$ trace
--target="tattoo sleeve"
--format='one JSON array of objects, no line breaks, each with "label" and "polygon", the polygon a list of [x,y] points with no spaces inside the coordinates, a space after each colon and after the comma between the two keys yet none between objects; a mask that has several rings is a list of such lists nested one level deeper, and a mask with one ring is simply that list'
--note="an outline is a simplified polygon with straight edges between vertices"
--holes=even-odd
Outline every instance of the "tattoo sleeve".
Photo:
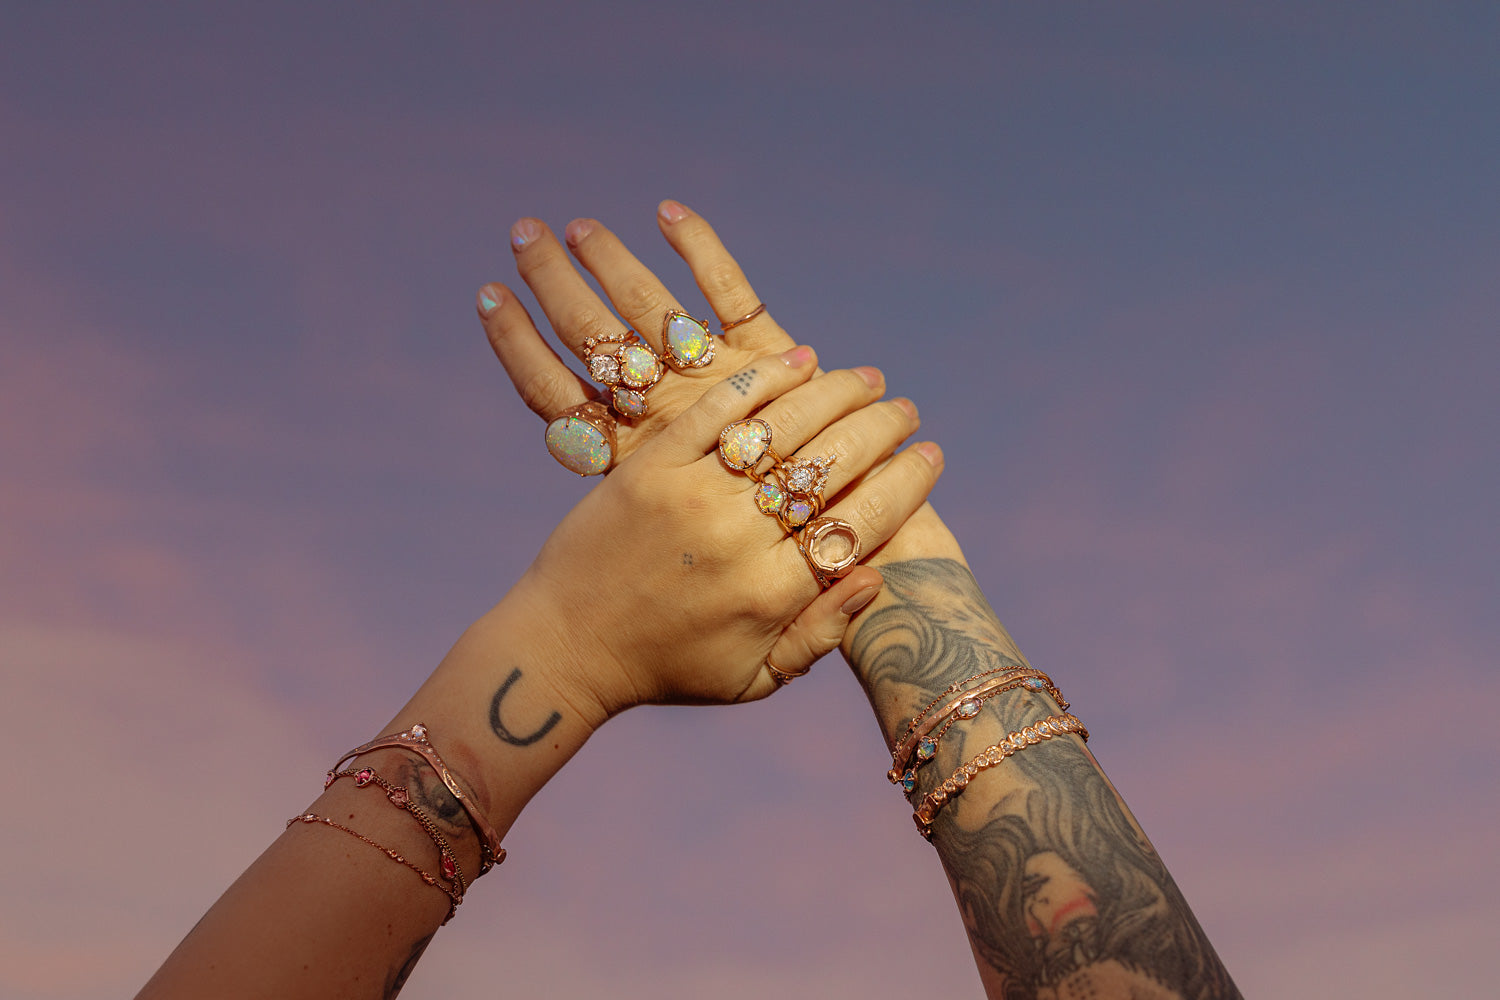
[{"label": "tattoo sleeve", "polygon": [[[948,874],[988,991],[1007,1000],[1078,1000],[1095,997],[1192,1000],[1240,995],[1154,849],[1081,741],[1072,735],[1027,748],[977,777],[936,816],[932,839]],[[951,683],[997,667],[1026,665],[966,568],[955,560],[932,559],[882,565],[888,599],[861,622],[848,652],[890,743],[911,717]],[[1017,690],[985,701],[982,715],[948,731],[934,761],[919,769],[914,804],[974,755],[1006,734],[1059,710],[1046,696]]]}]

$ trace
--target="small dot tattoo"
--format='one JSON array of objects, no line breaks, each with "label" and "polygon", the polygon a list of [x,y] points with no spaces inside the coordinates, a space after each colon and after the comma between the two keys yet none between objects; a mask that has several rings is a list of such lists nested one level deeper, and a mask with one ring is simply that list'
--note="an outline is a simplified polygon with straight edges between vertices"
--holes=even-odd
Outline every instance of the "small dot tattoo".
[{"label": "small dot tattoo", "polygon": [[684,553],[682,557],[682,564],[686,566],[694,566],[694,560],[692,554],[688,553]]},{"label": "small dot tattoo", "polygon": [[753,383],[755,377],[758,373],[756,369],[752,369],[737,373],[728,379],[728,383],[734,388],[743,396],[748,396],[748,390]]}]

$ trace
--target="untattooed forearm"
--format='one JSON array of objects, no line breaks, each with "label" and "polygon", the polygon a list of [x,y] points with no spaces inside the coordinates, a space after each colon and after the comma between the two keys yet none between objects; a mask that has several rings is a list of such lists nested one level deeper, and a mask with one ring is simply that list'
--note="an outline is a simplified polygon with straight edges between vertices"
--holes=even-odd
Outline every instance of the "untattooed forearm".
[{"label": "untattooed forearm", "polygon": [[[1012,998],[1213,998],[1240,995],[1154,849],[1079,738],[1067,735],[1027,748],[980,774],[939,812],[933,824],[933,842],[949,876],[989,996]],[[860,620],[848,651],[890,744],[915,714],[951,683],[997,668],[1028,666],[963,565],[947,558],[884,564],[884,598]],[[986,700],[980,716],[947,731],[935,759],[919,769],[914,805],[965,762],[1013,731],[1059,711],[1046,696],[1017,689]]]}]

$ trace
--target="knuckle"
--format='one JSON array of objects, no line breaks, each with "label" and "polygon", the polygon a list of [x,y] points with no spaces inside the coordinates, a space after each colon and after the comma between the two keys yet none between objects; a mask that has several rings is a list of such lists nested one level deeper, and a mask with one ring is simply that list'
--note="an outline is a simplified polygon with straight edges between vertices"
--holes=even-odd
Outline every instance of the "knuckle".
[{"label": "knuckle", "polygon": [[711,299],[726,296],[741,289],[745,282],[740,268],[731,261],[719,260],[705,267],[698,275],[698,283],[705,296]]},{"label": "knuckle", "polygon": [[566,408],[570,380],[560,372],[553,370],[547,370],[532,375],[517,387],[521,397],[528,407],[545,418]]},{"label": "knuckle", "polygon": [[585,303],[579,303],[570,307],[563,316],[564,327],[570,335],[580,341],[593,337],[599,337],[614,332],[613,325],[605,320],[598,310]]},{"label": "knuckle", "polygon": [[892,499],[885,490],[871,486],[857,499],[855,506],[856,515],[874,530],[881,531],[887,526],[891,518],[894,505]]},{"label": "knuckle", "polygon": [[610,296],[616,307],[625,316],[634,318],[646,316],[666,309],[665,299],[661,289],[645,279],[637,278],[622,285]]}]

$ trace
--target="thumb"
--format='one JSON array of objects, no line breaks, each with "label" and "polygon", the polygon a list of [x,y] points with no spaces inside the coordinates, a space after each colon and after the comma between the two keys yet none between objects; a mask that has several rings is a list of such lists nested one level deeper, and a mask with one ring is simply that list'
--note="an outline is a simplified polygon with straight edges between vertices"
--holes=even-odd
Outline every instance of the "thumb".
[{"label": "thumb", "polygon": [[746,693],[746,699],[765,697],[794,678],[808,672],[815,661],[836,648],[842,640],[852,618],[875,598],[884,583],[879,571],[870,566],[859,566],[821,594],[799,614],[774,643],[760,676]]}]

